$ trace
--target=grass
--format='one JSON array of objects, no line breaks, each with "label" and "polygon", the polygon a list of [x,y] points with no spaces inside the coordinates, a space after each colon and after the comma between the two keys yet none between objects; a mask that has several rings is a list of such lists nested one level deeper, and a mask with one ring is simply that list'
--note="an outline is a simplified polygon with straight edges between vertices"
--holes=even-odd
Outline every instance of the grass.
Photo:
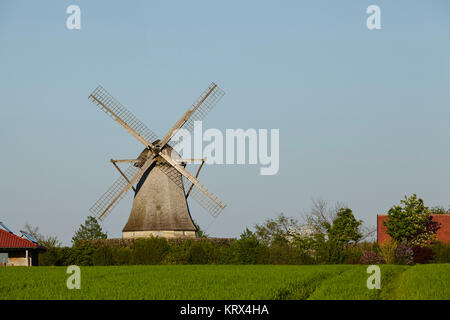
[{"label": "grass", "polygon": [[323,300],[373,300],[390,299],[392,290],[395,286],[396,280],[399,275],[410,267],[405,266],[385,265],[380,265],[381,275],[381,290],[369,290],[367,287],[367,279],[371,274],[367,274],[367,266],[361,266],[355,266],[351,269],[322,283],[322,284],[308,299]]},{"label": "grass", "polygon": [[450,300],[450,264],[442,264],[440,265],[418,265],[401,274],[399,281],[398,287],[395,288],[396,296],[400,299],[409,299],[414,300],[418,299],[437,300],[439,299]]},{"label": "grass", "polygon": [[401,266],[381,265],[381,290],[367,290],[366,281],[369,276],[366,272],[367,266],[355,265],[323,265],[319,266],[255,265],[242,266],[228,265],[131,266],[103,267],[81,267],[81,290],[68,290],[66,284],[68,276],[65,267],[9,267],[0,269],[0,299],[196,299],[200,300],[207,299],[296,299],[300,300],[311,299],[449,299],[450,285],[450,264],[434,265]]}]

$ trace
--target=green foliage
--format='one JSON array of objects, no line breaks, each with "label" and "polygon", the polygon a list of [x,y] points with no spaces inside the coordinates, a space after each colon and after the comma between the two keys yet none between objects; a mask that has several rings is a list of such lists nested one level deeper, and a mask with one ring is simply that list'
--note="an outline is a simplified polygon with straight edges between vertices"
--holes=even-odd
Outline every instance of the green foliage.
[{"label": "green foliage", "polygon": [[176,245],[170,245],[170,249],[168,253],[164,256],[164,258],[161,263],[164,264],[172,265],[177,264],[188,264],[190,247],[192,245],[192,241],[188,240],[184,241],[180,244]]},{"label": "green foliage", "polygon": [[328,237],[329,241],[333,241],[338,248],[343,248],[347,246],[351,243],[356,243],[362,238],[362,234],[359,231],[360,226],[362,225],[362,221],[355,218],[351,209],[347,208],[341,208],[337,213],[337,217],[333,221],[332,225],[328,231]]},{"label": "green foliage", "polygon": [[152,265],[153,264],[160,264],[163,260],[169,249],[169,244],[165,238],[155,237],[143,239],[137,239],[133,251],[133,263],[136,264]]},{"label": "green foliage", "polygon": [[97,248],[92,254],[91,258],[92,260],[92,264],[96,266],[102,266],[115,265],[116,263],[114,256],[113,249],[106,246],[104,246]]},{"label": "green foliage", "polygon": [[435,263],[450,263],[450,243],[444,244],[438,241],[439,242],[434,243],[432,247],[431,247],[435,255],[434,254],[433,261]]},{"label": "green foliage", "polygon": [[[78,241],[70,248],[54,248],[40,255],[40,265],[53,265],[58,266],[76,264],[81,266],[138,265],[149,265],[164,264],[168,265],[189,264],[335,264],[357,264],[361,259],[363,251],[369,251],[381,256],[390,264],[393,259],[387,258],[386,247],[380,249],[377,243],[358,242],[361,236],[359,229],[361,222],[355,219],[351,210],[345,208],[337,211],[336,216],[329,226],[327,233],[320,232],[301,234],[302,229],[296,220],[282,215],[272,220],[268,220],[254,232],[246,228],[239,239],[231,241],[217,241],[213,239],[179,239],[174,241],[156,237],[139,239],[125,247],[113,247],[119,245],[124,245],[119,242],[89,241]],[[407,246],[400,255],[406,255],[409,260],[409,250]],[[444,254],[437,254],[435,259],[444,258]],[[403,258],[396,263],[407,263]]]},{"label": "green foliage", "polygon": [[292,236],[295,235],[295,232],[301,229],[299,221],[295,219],[290,217],[286,217],[282,212],[274,219],[268,219],[261,225],[255,225],[255,234],[260,241],[266,244],[283,244],[289,241]]},{"label": "green foliage", "polygon": [[430,210],[430,214],[436,215],[443,214],[449,214],[450,212],[449,210],[444,208],[445,207],[439,206],[435,206],[428,209]]},{"label": "green foliage", "polygon": [[204,242],[205,243],[198,242],[194,242],[190,247],[188,254],[188,261],[187,259],[188,264],[208,264],[210,261],[212,257],[212,252],[213,250],[212,245],[213,244]]},{"label": "green foliage", "polygon": [[67,261],[67,265],[89,266],[93,265],[92,256],[95,251],[94,247],[91,243],[87,242],[77,242],[68,252]]},{"label": "green foliage", "polygon": [[197,237],[202,238],[208,238],[209,236],[209,235],[205,233],[203,229],[201,229],[201,228],[193,219],[193,223],[196,229],[196,231]]},{"label": "green foliage", "polygon": [[239,240],[235,241],[231,246],[230,250],[232,253],[232,257],[229,258],[230,262],[238,264],[255,264],[259,263],[262,255],[264,246],[261,244],[256,235],[247,228],[241,235]]},{"label": "green foliage", "polygon": [[132,250],[129,248],[112,248],[113,263],[113,265],[126,265],[130,264],[130,261],[132,261]]},{"label": "green foliage", "polygon": [[72,238],[72,243],[76,244],[78,241],[87,240],[107,239],[107,234],[103,232],[103,231],[100,225],[97,220],[93,217],[89,215],[85,221],[84,225],[80,225],[80,227]]},{"label": "green foliage", "polygon": [[344,262],[345,257],[343,253],[343,248],[339,242],[331,240],[328,240],[324,245],[322,251],[323,258],[322,258],[325,263],[330,264],[340,264]]},{"label": "green foliage", "polygon": [[59,247],[49,248],[46,252],[39,253],[39,265],[42,266],[65,266],[69,265],[68,263],[71,252],[71,248],[65,247],[63,248]]},{"label": "green foliage", "polygon": [[406,241],[407,245],[425,245],[435,238],[436,230],[429,228],[431,222],[429,218],[430,214],[430,210],[424,205],[423,200],[414,194],[410,197],[400,201],[402,203],[393,207],[388,211],[388,221],[384,223],[387,228],[387,234],[393,238],[398,243]]},{"label": "green foliage", "polygon": [[363,250],[361,246],[355,245],[350,245],[344,249],[342,253],[343,259],[343,263],[348,264],[359,264],[363,253]]},{"label": "green foliage", "polygon": [[389,239],[382,244],[380,251],[381,256],[386,264],[395,264],[396,260],[396,255],[397,245],[395,241],[391,239]]}]

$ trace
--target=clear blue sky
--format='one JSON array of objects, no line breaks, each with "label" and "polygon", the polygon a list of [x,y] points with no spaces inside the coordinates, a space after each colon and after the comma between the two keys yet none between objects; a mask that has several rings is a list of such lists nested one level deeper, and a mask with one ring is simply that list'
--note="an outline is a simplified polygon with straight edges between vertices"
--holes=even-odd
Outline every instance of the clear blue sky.
[{"label": "clear blue sky", "polygon": [[[448,206],[450,202],[450,1],[99,1],[0,1],[0,102],[1,112],[0,141],[0,220],[16,231],[28,223],[38,226],[43,233],[56,235],[68,245],[74,232],[87,216],[89,207],[118,176],[108,159],[133,157],[141,151],[141,145],[87,100],[88,94],[100,83],[158,134],[162,135],[213,80],[228,93],[204,121],[204,128],[280,128],[280,172],[274,176],[259,176],[259,165],[208,166],[201,174],[201,180],[229,204],[227,210],[210,226],[212,218],[192,204],[192,216],[213,236],[238,236],[244,228],[273,217],[280,212],[297,217],[311,207],[311,198],[321,197],[331,203],[338,201],[347,203],[357,217],[374,226],[377,214],[384,213],[406,194],[418,193],[428,205]],[[119,237],[129,214],[132,199],[129,194],[103,225],[111,237]],[[380,5],[382,30],[369,31],[366,27],[366,8],[372,4]],[[81,7],[81,30],[66,29],[66,7],[75,3]]]}]

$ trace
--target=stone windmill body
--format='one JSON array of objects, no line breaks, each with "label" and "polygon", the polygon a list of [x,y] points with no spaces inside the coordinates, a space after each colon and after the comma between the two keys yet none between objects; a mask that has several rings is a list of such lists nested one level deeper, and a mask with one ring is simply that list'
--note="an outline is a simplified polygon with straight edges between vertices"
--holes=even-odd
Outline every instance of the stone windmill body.
[{"label": "stone windmill body", "polygon": [[[188,196],[193,198],[215,218],[225,208],[225,204],[210,193],[198,180],[198,176],[204,163],[205,159],[182,159],[171,145],[176,138],[178,129],[193,130],[194,121],[201,121],[222,97],[225,93],[213,82],[176,123],[161,140],[155,134],[105,90],[100,85],[89,95],[89,99],[143,144],[145,148],[136,159],[118,160],[110,160],[119,172],[120,176],[89,210],[100,221],[110,214],[113,209],[131,188],[135,193],[131,212],[127,222],[122,231],[123,238],[134,238],[154,236],[170,237],[196,237],[196,228],[192,220],[187,201]],[[193,162],[201,162],[195,176],[186,170],[186,165]],[[128,168],[122,169],[118,166],[122,163],[129,163]]]}]

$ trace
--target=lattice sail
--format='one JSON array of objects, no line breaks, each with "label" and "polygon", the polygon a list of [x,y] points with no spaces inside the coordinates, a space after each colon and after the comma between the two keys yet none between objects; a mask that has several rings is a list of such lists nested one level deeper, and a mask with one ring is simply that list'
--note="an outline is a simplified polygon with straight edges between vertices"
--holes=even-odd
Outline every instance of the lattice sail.
[{"label": "lattice sail", "polygon": [[[188,190],[192,187],[190,195],[198,204],[210,214],[214,217],[217,217],[223,210],[227,205],[216,197],[212,199],[194,184],[185,177],[171,165],[165,162],[159,164],[158,168],[168,176],[175,184],[186,192]],[[211,197],[213,195],[202,185],[201,187],[208,192]]]},{"label": "lattice sail", "polygon": [[[194,112],[181,128],[185,129],[192,132],[194,128],[194,121],[202,121],[206,116],[215,106],[225,94],[225,92],[213,82],[212,82],[208,88],[204,91],[192,105],[191,110],[197,108]],[[172,138],[175,142],[179,138],[176,132]]]},{"label": "lattice sail", "polygon": [[90,94],[89,99],[114,120],[117,121],[117,117],[121,120],[136,132],[143,138],[147,141],[151,143],[158,139],[158,136],[142,122],[131,112],[128,110],[119,102],[105,90],[102,86],[99,86]]},{"label": "lattice sail", "polygon": [[[116,207],[120,200],[125,196],[126,192],[125,192],[113,203],[114,200],[120,193],[128,184],[128,181],[121,175],[113,184],[95,203],[89,210],[95,217],[101,221],[110,214],[112,210]],[[135,175],[139,173],[140,168],[134,166],[134,163],[131,163],[123,172],[130,182]],[[113,204],[110,206],[111,202]]]}]

